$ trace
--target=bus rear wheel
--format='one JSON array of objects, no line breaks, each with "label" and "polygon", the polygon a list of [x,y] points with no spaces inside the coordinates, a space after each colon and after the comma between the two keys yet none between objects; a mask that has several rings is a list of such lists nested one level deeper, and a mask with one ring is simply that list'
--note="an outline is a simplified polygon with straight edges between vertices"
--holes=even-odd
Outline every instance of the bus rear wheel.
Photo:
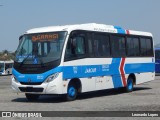
[{"label": "bus rear wheel", "polygon": [[129,77],[127,81],[126,90],[126,92],[132,92],[133,90],[134,83],[133,82],[133,78],[131,77]]},{"label": "bus rear wheel", "polygon": [[33,101],[38,100],[38,99],[40,95],[36,94],[25,93],[26,98],[30,101]]},{"label": "bus rear wheel", "polygon": [[69,84],[67,92],[66,99],[68,101],[72,101],[76,99],[77,95],[77,89],[75,85],[73,84]]}]

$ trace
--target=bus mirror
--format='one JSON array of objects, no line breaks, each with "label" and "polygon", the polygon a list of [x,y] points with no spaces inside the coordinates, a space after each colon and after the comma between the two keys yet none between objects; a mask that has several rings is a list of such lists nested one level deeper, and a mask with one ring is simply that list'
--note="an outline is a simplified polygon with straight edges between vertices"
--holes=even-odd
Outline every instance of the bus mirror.
[{"label": "bus mirror", "polygon": [[19,38],[19,41],[22,39],[23,35],[22,34]]}]

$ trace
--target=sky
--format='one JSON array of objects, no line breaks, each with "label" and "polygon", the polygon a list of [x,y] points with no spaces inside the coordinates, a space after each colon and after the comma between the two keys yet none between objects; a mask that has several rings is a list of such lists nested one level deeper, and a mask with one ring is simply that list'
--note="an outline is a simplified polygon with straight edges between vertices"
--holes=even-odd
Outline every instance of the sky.
[{"label": "sky", "polygon": [[34,28],[41,27],[58,25],[90,23],[98,23],[103,24],[120,26],[125,29],[129,29],[134,30],[151,32],[153,35],[155,45],[160,43],[160,34],[159,30],[160,24],[160,0],[0,0],[0,51],[7,50],[13,52],[15,51],[18,45],[19,41],[19,36],[23,34],[28,30]]}]

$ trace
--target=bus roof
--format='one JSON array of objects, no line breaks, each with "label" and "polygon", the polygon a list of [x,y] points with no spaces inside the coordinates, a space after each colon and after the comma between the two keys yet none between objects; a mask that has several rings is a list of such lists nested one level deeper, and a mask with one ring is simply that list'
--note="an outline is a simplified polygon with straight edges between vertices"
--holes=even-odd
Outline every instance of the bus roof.
[{"label": "bus roof", "polygon": [[14,63],[14,61],[13,60],[9,60],[3,61],[0,60],[0,63]]},{"label": "bus roof", "polygon": [[131,30],[126,30],[118,26],[109,25],[101,24],[92,23],[88,23],[86,24],[80,24],[70,25],[58,26],[54,26],[44,27],[31,29],[27,31],[26,30],[26,34],[38,33],[47,32],[61,31],[65,31],[80,30],[96,31],[103,32],[115,33],[124,34],[140,35],[147,36],[152,36],[152,34],[148,32],[137,31]]}]

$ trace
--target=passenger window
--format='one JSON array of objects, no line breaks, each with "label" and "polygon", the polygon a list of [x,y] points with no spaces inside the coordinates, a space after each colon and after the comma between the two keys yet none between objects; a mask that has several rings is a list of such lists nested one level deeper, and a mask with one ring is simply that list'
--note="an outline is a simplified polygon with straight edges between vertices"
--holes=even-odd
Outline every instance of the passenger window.
[{"label": "passenger window", "polygon": [[125,57],[126,55],[125,41],[125,37],[117,36],[112,35],[111,38],[111,44],[112,56],[115,57]]},{"label": "passenger window", "polygon": [[109,40],[109,36],[102,34],[95,34],[93,42],[93,47],[94,45],[93,49],[94,47],[93,51],[94,49],[94,56],[97,57],[109,57],[110,55],[110,49]]},{"label": "passenger window", "polygon": [[147,56],[153,56],[153,49],[152,44],[152,40],[147,38],[146,40],[147,52]]},{"label": "passenger window", "polygon": [[141,56],[153,56],[153,49],[152,44],[152,40],[148,38],[140,38],[140,43],[141,47],[140,45],[141,52]]},{"label": "passenger window", "polygon": [[141,55],[138,53],[140,53],[139,46],[139,39],[134,37],[127,37],[127,56],[132,57]]}]

